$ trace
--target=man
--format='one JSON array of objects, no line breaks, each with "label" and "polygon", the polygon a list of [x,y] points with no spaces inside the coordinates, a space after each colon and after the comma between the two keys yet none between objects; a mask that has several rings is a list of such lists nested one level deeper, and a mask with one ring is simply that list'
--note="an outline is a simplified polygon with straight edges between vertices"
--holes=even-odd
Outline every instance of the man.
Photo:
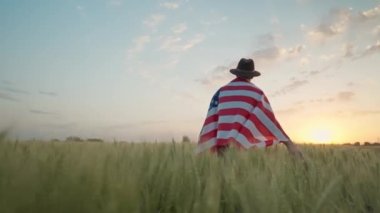
[{"label": "man", "polygon": [[245,149],[266,147],[280,143],[284,143],[291,154],[302,157],[302,155],[295,144],[290,139],[284,131],[275,117],[268,100],[263,91],[250,82],[253,78],[262,75],[255,68],[253,59],[241,58],[236,69],[232,69],[229,71],[237,77],[226,85],[222,87],[216,92],[211,101],[206,119],[201,131],[197,148],[198,153],[208,150],[222,154],[223,150],[232,145]]}]

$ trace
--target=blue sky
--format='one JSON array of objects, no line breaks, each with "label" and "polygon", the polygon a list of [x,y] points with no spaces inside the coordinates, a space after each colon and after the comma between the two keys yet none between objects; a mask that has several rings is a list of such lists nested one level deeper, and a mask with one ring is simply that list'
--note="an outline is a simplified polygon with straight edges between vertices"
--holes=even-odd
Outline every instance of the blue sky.
[{"label": "blue sky", "polygon": [[352,1],[279,0],[275,1],[202,1],[198,0],[162,1],[85,0],[79,1],[15,1],[5,0],[0,3],[0,106],[0,128],[12,127],[14,136],[20,138],[64,138],[71,135],[133,141],[178,139],[183,135],[188,135],[195,141],[200,129],[211,97],[215,90],[234,78],[227,70],[235,66],[241,57],[252,57],[263,76],[252,81],[263,89],[269,98],[278,118],[289,135],[297,141],[317,140],[316,134],[328,134],[328,139],[339,142],[357,140],[376,140],[380,135],[376,125],[380,117],[379,75],[380,29],[380,3],[374,0]]}]

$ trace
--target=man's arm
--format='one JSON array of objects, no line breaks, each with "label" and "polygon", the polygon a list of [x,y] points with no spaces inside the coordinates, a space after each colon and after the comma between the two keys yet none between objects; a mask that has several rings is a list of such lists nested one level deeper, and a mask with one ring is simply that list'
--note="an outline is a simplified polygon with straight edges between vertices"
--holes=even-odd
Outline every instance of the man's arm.
[{"label": "man's arm", "polygon": [[303,155],[301,151],[298,148],[296,144],[294,144],[290,139],[289,141],[285,141],[283,142],[286,146],[290,154],[298,158],[299,158],[303,159]]}]

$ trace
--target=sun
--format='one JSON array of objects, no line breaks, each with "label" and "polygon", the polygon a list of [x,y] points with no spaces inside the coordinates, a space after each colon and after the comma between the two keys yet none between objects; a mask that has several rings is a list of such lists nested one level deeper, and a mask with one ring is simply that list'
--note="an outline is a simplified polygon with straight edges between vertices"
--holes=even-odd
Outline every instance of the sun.
[{"label": "sun", "polygon": [[310,120],[310,122],[304,123],[298,128],[298,136],[297,140],[302,141],[306,143],[323,144],[338,144],[342,142],[342,131],[341,124],[332,119],[315,118]]},{"label": "sun", "polygon": [[329,129],[325,129],[319,128],[311,131],[310,136],[312,142],[319,143],[331,143],[333,139],[333,132]]}]

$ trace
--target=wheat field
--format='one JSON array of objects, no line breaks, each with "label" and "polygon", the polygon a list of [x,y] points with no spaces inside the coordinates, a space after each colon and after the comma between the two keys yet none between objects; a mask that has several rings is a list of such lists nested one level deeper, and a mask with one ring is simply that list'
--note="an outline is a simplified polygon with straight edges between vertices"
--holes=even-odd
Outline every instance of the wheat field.
[{"label": "wheat field", "polygon": [[72,213],[95,212],[380,212],[380,152],[375,149],[345,148],[340,146],[300,146],[305,155],[305,161],[293,159],[282,145],[264,150],[241,151],[232,149],[226,152],[225,157],[218,157],[210,153],[194,155],[195,144],[190,143],[97,143],[85,142],[81,143],[69,142],[20,142],[10,141],[3,138],[0,143],[0,213],[27,212],[68,212]]}]

